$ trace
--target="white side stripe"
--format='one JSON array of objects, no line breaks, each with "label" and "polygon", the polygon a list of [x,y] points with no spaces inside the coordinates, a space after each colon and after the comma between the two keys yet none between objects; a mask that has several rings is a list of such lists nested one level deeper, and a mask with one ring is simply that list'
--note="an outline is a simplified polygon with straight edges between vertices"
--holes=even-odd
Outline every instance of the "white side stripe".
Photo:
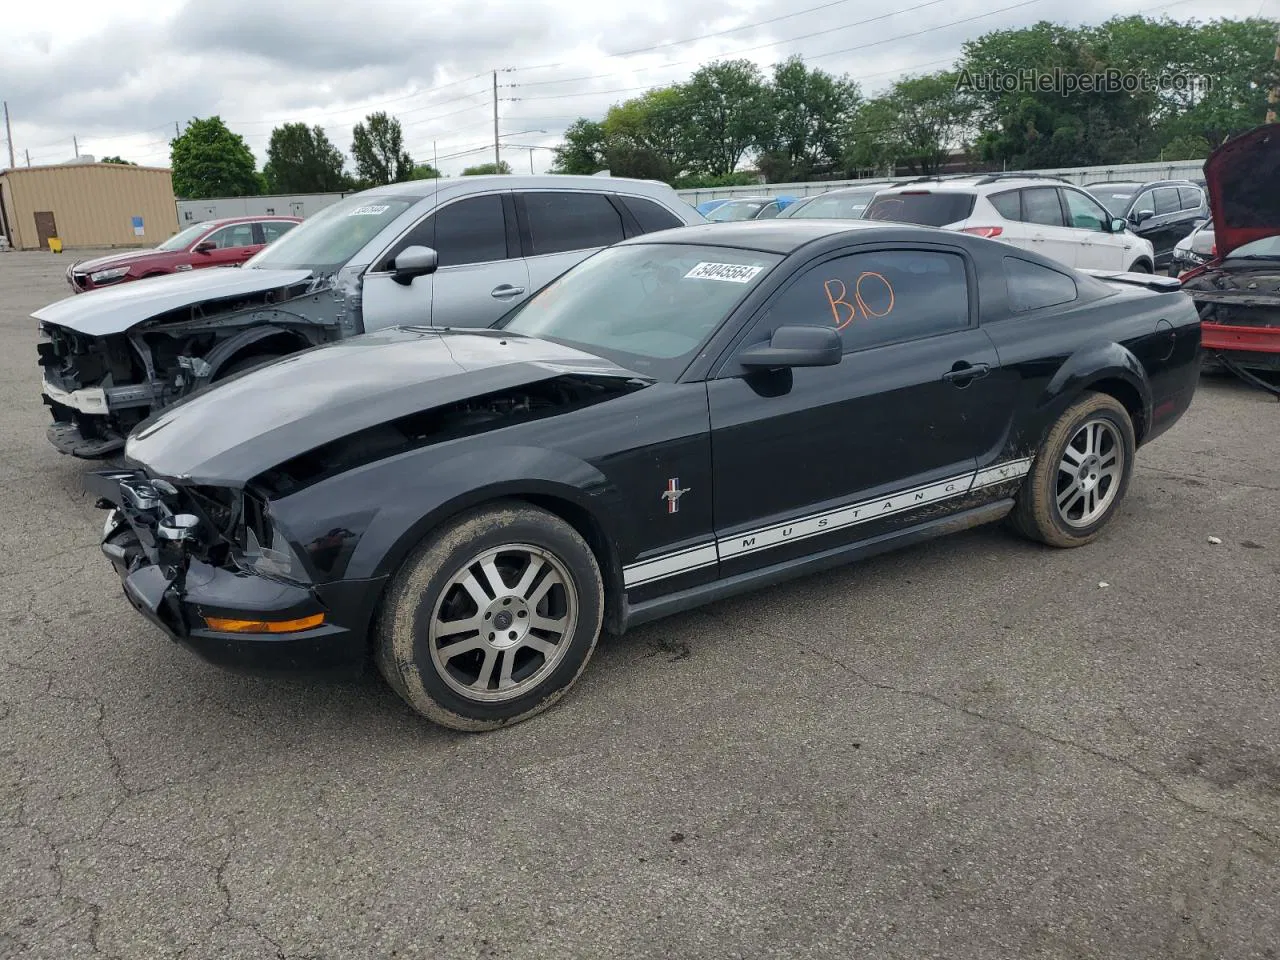
[{"label": "white side stripe", "polygon": [[732,537],[724,537],[624,567],[624,587],[630,588],[710,566],[722,560],[757,552],[784,543],[797,541],[961,496],[969,492],[1018,479],[1030,472],[1033,458],[1022,458],[956,477],[859,503],[761,528]]}]

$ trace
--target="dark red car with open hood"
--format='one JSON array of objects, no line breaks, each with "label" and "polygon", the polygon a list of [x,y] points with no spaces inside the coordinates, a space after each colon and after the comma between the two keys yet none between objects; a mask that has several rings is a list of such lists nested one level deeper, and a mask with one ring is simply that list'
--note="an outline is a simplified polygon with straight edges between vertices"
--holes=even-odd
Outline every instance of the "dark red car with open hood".
[{"label": "dark red car with open hood", "polygon": [[1203,169],[1209,194],[1216,247],[1212,260],[1181,275],[1184,289],[1193,297],[1202,320],[1202,344],[1207,365],[1233,368],[1280,370],[1280,188],[1280,123],[1260,126],[1223,144],[1209,156]]},{"label": "dark red car with open hood", "polygon": [[73,293],[78,293],[149,277],[209,267],[228,267],[242,264],[267,245],[301,222],[301,218],[286,216],[254,216],[210,220],[192,224],[153,249],[127,251],[73,263],[65,274]]}]

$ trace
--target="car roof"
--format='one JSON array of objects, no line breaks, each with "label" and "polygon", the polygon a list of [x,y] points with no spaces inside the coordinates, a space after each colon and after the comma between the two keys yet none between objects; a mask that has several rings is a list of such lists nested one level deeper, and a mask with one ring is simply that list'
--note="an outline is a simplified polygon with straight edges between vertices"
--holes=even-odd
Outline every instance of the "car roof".
[{"label": "car roof", "polygon": [[874,221],[842,220],[767,219],[763,220],[733,221],[671,228],[630,238],[614,245],[619,246],[664,243],[727,247],[787,255],[812,242],[844,234],[867,231],[869,241],[877,233],[901,236],[905,233],[933,240],[944,233],[948,239],[955,239],[962,235],[934,228],[907,224]]},{"label": "car roof", "polygon": [[486,174],[452,178],[432,178],[388,184],[349,195],[390,196],[406,198],[426,198],[444,192],[466,193],[481,192],[498,187],[509,189],[537,189],[614,190],[625,188],[638,193],[674,192],[670,185],[657,180],[617,177],[545,174],[541,175]]},{"label": "car roof", "polygon": [[210,226],[218,226],[246,222],[271,221],[280,221],[280,220],[301,222],[301,218],[290,215],[281,215],[268,214],[264,215],[250,215],[234,217],[217,218],[198,222]]}]

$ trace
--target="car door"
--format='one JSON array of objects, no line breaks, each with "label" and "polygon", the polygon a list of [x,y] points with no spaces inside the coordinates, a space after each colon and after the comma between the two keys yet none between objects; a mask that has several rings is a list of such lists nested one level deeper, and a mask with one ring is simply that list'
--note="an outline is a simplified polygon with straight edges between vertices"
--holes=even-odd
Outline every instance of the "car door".
[{"label": "car door", "polygon": [[[528,295],[529,285],[528,272],[520,252],[509,192],[504,191],[460,197],[435,208],[377,259],[364,277],[362,292],[365,331],[409,323],[462,327],[487,327]],[[436,250],[439,263],[435,272],[403,284],[395,279],[392,268],[396,256],[409,246],[421,246]]]},{"label": "car door", "polygon": [[1027,248],[1069,266],[1078,266],[1079,254],[1077,237],[1067,227],[1059,191],[1055,186],[1022,188],[1021,193],[1022,222],[1028,226],[1029,244]]},{"label": "car door", "polygon": [[1106,270],[1126,270],[1133,258],[1130,254],[1131,245],[1126,232],[1113,233],[1110,228],[1113,217],[1098,201],[1082,190],[1063,187],[1061,191],[1068,220],[1068,230],[1077,246],[1076,267]]},{"label": "car door", "polygon": [[[922,508],[944,513],[967,490],[980,457],[1003,446],[1012,405],[994,346],[978,324],[975,266],[959,248],[940,244],[909,244],[886,248],[845,249],[800,270],[751,321],[723,367],[708,381],[715,492],[715,524],[722,576],[727,577],[877,535],[920,518]],[[749,372],[733,358],[744,349],[769,340],[774,330],[784,324],[835,325],[846,349],[839,365],[776,371]]]},{"label": "car door", "polygon": [[623,240],[625,233],[623,217],[609,195],[596,191],[530,190],[515,192],[515,206],[520,225],[520,233],[526,260],[530,289],[535,291],[600,249]]},{"label": "car door", "polygon": [[261,221],[254,226],[262,233],[258,241],[264,245],[274,242],[298,224],[293,221]]},{"label": "car door", "polygon": [[[221,267],[238,266],[252,257],[261,247],[255,243],[253,224],[247,222],[228,225],[215,231],[198,244],[192,260],[192,265],[196,268],[217,266]],[[206,244],[213,244],[212,249],[201,249]]]},{"label": "car door", "polygon": [[1156,188],[1152,192],[1154,207],[1154,215],[1145,226],[1149,229],[1144,235],[1153,245],[1157,266],[1163,267],[1171,260],[1173,248],[1177,242],[1190,229],[1181,230],[1184,223],[1189,224],[1193,218],[1183,212],[1178,188],[1174,186]]}]

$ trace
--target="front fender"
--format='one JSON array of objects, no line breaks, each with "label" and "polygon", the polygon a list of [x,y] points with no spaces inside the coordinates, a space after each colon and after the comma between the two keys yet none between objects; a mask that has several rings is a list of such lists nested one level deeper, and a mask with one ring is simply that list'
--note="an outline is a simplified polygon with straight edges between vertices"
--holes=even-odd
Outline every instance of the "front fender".
[{"label": "front fender", "polygon": [[1088,345],[1070,355],[1046,385],[1037,401],[1036,408],[1042,436],[1062,414],[1083,392],[1102,384],[1123,384],[1119,391],[1129,391],[1129,397],[1118,397],[1135,416],[1135,427],[1139,433],[1151,422],[1153,399],[1151,386],[1144,367],[1134,354],[1120,343],[1108,342]]},{"label": "front fender", "polygon": [[367,518],[344,568],[332,570],[334,577],[346,579],[376,578],[392,574],[419,542],[448,519],[475,506],[506,497],[549,497],[568,503],[589,516],[610,545],[617,542],[617,524],[610,518],[621,514],[620,494],[604,474],[587,462],[555,450],[515,445],[476,448],[441,461],[439,449],[428,449],[385,460],[337,476],[275,503],[273,513],[304,545],[332,530],[331,504],[341,504],[344,518],[360,514]]}]

